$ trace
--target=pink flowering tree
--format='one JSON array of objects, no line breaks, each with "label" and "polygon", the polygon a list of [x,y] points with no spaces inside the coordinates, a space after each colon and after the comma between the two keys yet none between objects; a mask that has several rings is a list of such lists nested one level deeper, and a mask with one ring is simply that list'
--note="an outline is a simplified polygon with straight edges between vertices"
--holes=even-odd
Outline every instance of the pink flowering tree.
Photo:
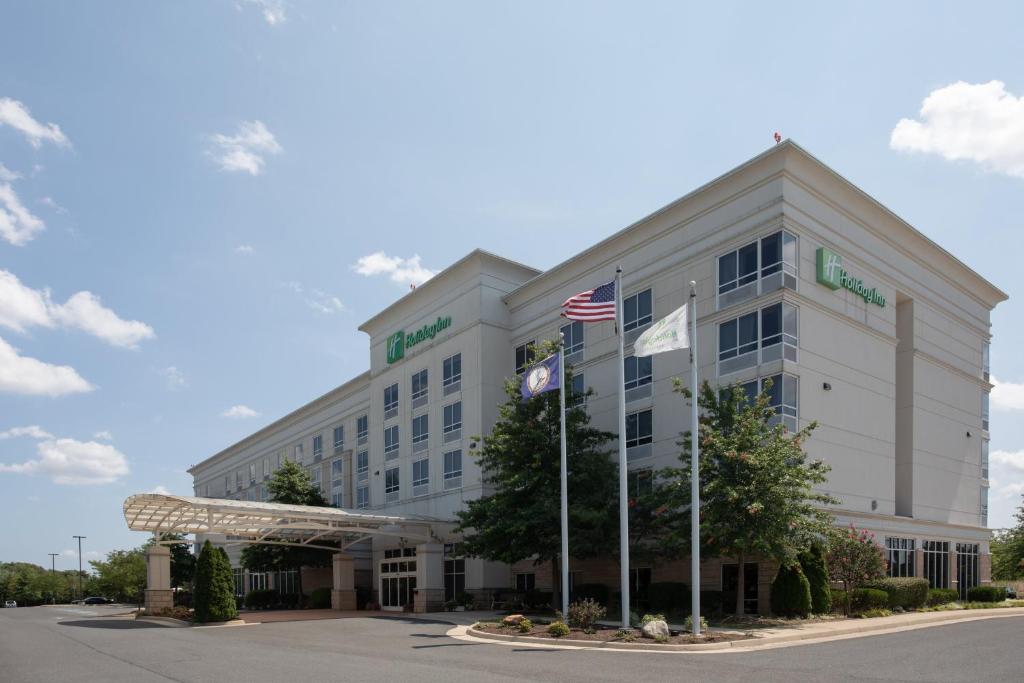
[{"label": "pink flowering tree", "polygon": [[829,574],[832,579],[842,582],[845,590],[845,613],[850,614],[852,590],[866,583],[882,577],[886,570],[881,547],[875,541],[874,534],[851,525],[846,529],[835,529],[830,536],[829,548],[827,557]]}]

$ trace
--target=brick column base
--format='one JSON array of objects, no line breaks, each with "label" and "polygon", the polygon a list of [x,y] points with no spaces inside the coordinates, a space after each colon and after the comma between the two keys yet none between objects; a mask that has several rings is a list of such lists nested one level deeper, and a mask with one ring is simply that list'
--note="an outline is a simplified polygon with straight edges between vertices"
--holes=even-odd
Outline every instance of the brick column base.
[{"label": "brick column base", "polygon": [[437,612],[444,610],[444,589],[432,589],[416,588],[414,604],[414,612],[418,613]]},{"label": "brick column base", "polygon": [[332,590],[331,595],[331,608],[334,610],[340,610],[353,611],[357,609],[356,590]]},{"label": "brick column base", "polygon": [[148,614],[153,614],[162,609],[173,607],[173,594],[172,590],[164,589],[147,589],[145,592],[145,612]]}]

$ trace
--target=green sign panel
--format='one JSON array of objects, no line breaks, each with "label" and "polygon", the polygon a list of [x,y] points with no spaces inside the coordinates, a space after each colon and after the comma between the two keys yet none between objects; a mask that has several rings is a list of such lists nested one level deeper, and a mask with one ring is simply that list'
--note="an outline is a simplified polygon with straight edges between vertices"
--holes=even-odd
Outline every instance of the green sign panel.
[{"label": "green sign panel", "polygon": [[398,331],[390,335],[387,339],[387,362],[390,364],[402,359],[406,349],[433,338],[441,331],[451,326],[451,316],[437,318],[435,322],[423,325],[420,329],[409,332]]},{"label": "green sign panel", "polygon": [[818,247],[816,255],[816,276],[817,282],[833,290],[846,288],[862,298],[868,303],[872,303],[884,308],[886,304],[885,297],[874,287],[868,288],[861,279],[853,277],[842,268],[842,257],[826,247]]}]

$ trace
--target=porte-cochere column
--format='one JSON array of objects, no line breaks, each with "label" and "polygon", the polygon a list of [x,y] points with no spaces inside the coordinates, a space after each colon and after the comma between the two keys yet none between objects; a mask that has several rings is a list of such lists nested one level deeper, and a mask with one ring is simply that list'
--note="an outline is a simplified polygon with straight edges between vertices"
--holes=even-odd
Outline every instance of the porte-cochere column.
[{"label": "porte-cochere column", "polygon": [[333,558],[333,585],[331,595],[331,607],[335,610],[357,610],[354,569],[354,559],[349,555],[342,553],[334,553]]},{"label": "porte-cochere column", "polygon": [[414,604],[415,613],[435,612],[443,610],[445,593],[444,578],[443,545],[436,543],[427,543],[416,546],[416,590]]},{"label": "porte-cochere column", "polygon": [[170,553],[169,547],[155,544],[146,549],[147,579],[147,586],[145,592],[145,612],[151,614],[161,609],[173,607],[173,593],[171,588]]}]

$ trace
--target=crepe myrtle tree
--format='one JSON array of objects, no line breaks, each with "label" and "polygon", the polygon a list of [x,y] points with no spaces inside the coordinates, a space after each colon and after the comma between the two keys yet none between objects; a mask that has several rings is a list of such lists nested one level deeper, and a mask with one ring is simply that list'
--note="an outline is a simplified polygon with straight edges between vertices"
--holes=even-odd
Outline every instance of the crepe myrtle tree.
[{"label": "crepe myrtle tree", "polygon": [[[699,427],[700,529],[701,553],[736,559],[738,572],[735,614],[743,614],[744,565],[747,558],[759,556],[775,559],[783,566],[794,566],[800,553],[808,549],[814,541],[823,539],[832,527],[832,515],[822,507],[839,502],[833,497],[813,489],[826,481],[830,468],[819,460],[809,460],[802,446],[816,427],[816,422],[793,434],[778,421],[770,400],[771,381],[766,379],[763,392],[751,400],[737,383],[718,390],[703,382],[697,399],[701,414]],[[691,438],[688,431],[682,440],[681,467],[664,469],[660,475],[670,486],[670,507],[675,513],[667,519],[662,541],[670,552],[689,547]],[[692,401],[692,392],[677,381],[674,390]]]},{"label": "crepe myrtle tree", "polygon": [[[456,531],[464,535],[459,549],[464,555],[512,564],[526,559],[551,563],[553,577],[559,576],[560,537],[560,411],[558,391],[548,391],[524,401],[520,395],[522,377],[513,377],[505,381],[506,401],[499,406],[499,417],[490,435],[473,438],[483,445],[475,453],[487,485],[493,488],[493,494],[467,502],[464,509],[456,513],[459,521]],[[609,443],[616,435],[591,427],[582,400],[593,392],[572,393],[572,369],[566,366],[563,379],[568,408],[566,416],[570,556],[578,559],[608,554],[616,536],[617,467],[610,457]],[[550,341],[537,346],[535,358],[543,358],[557,352],[557,346]]]},{"label": "crepe myrtle tree", "polygon": [[827,559],[829,573],[832,579],[843,583],[845,594],[844,613],[849,615],[851,606],[851,594],[854,589],[868,582],[882,577],[886,569],[881,547],[877,544],[872,533],[858,529],[851,523],[847,529],[831,529]]}]

